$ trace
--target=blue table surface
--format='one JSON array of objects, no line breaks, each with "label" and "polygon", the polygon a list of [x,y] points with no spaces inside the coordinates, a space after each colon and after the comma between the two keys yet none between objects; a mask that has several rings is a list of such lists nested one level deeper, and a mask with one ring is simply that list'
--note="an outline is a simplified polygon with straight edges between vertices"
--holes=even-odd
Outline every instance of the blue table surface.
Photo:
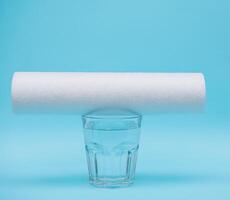
[{"label": "blue table surface", "polygon": [[[218,127],[211,129],[205,126],[171,128],[172,122],[166,121],[165,126],[150,125],[150,122],[143,122],[136,176],[135,182],[132,186],[127,188],[107,189],[96,188],[88,184],[88,178],[82,130],[78,122],[75,129],[67,127],[74,122],[70,120],[65,129],[62,125],[58,125],[54,128],[50,128],[46,129],[46,126],[36,131],[33,126],[26,128],[23,126],[17,125],[8,130],[7,134],[2,134],[1,139],[1,146],[3,150],[1,154],[2,165],[0,167],[0,193],[1,199],[44,199],[124,199],[144,199],[230,199],[230,149],[229,144],[230,138],[229,129],[222,129]],[[58,123],[63,117],[59,117]]]}]

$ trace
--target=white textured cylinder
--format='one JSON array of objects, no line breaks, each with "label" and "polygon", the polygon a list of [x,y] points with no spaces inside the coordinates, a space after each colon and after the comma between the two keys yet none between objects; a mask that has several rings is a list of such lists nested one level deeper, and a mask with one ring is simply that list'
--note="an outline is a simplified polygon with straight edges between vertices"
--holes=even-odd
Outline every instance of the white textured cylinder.
[{"label": "white textured cylinder", "polygon": [[192,111],[202,110],[205,99],[205,79],[201,73],[131,73],[89,72],[16,72],[13,77],[12,84],[12,95],[14,111],[19,112],[62,112],[82,114],[96,109],[113,108],[129,109],[143,114],[156,112],[179,111],[187,110]]}]

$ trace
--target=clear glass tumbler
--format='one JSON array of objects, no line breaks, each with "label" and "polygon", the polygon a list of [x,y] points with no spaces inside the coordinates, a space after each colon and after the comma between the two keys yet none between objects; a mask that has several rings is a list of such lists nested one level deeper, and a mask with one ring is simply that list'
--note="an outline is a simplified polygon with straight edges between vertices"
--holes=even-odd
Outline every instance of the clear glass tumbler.
[{"label": "clear glass tumbler", "polygon": [[127,186],[133,183],[135,172],[139,142],[141,123],[141,115],[135,113],[130,111],[109,112],[107,113],[103,111],[96,111],[82,116],[84,132],[85,145],[87,160],[89,176],[89,180],[92,185],[100,187],[118,187]]}]

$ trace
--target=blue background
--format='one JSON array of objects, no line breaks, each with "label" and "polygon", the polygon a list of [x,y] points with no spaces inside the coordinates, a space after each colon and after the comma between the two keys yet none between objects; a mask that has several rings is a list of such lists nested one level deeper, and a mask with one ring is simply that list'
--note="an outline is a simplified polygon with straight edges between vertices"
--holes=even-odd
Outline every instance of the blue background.
[{"label": "blue background", "polygon": [[[130,0],[67,0],[63,1],[53,0],[19,0],[0,0],[0,200],[21,199],[122,199],[213,199],[230,199],[230,122],[230,97],[229,93],[230,53],[230,4],[228,0],[195,0],[191,1],[177,0],[144,0],[140,1]],[[207,90],[207,104],[205,113],[195,114],[160,114],[148,116],[144,116],[136,180],[132,187],[120,189],[98,189],[88,185],[87,178],[87,172],[80,116],[56,115],[16,115],[12,112],[10,92],[11,77],[14,71],[135,71],[168,72],[203,72],[206,78]]]}]

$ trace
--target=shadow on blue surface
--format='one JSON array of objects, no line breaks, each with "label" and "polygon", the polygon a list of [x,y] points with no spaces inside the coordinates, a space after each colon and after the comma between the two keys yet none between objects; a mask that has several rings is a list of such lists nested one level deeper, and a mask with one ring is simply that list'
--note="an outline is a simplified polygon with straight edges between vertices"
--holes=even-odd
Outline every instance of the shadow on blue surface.
[{"label": "shadow on blue surface", "polygon": [[43,186],[41,185],[48,186],[59,186],[57,185],[63,186],[80,185],[84,185],[88,184],[88,175],[83,174],[81,175],[75,175],[57,176],[43,176],[25,177],[19,177],[11,178],[5,181],[6,184],[18,186],[22,186],[29,185],[34,186],[32,185]]},{"label": "shadow on blue surface", "polygon": [[[72,186],[87,186],[88,184],[88,175],[86,174],[78,174],[80,175],[74,174],[76,175],[56,176],[44,176],[30,177],[12,178],[5,181],[4,180],[4,184],[7,184],[15,186],[23,186],[27,185],[36,186]],[[191,183],[208,182],[214,180],[214,177],[208,176],[209,175],[197,174],[156,174],[145,173],[141,174],[137,174],[135,182],[136,187],[137,186],[145,185],[174,184],[182,184]]]},{"label": "shadow on blue surface", "polygon": [[135,185],[147,185],[166,184],[182,184],[191,183],[204,182],[208,182],[214,179],[214,177],[209,176],[211,175],[199,174],[176,174],[178,173],[160,174],[140,173],[136,175]]}]

